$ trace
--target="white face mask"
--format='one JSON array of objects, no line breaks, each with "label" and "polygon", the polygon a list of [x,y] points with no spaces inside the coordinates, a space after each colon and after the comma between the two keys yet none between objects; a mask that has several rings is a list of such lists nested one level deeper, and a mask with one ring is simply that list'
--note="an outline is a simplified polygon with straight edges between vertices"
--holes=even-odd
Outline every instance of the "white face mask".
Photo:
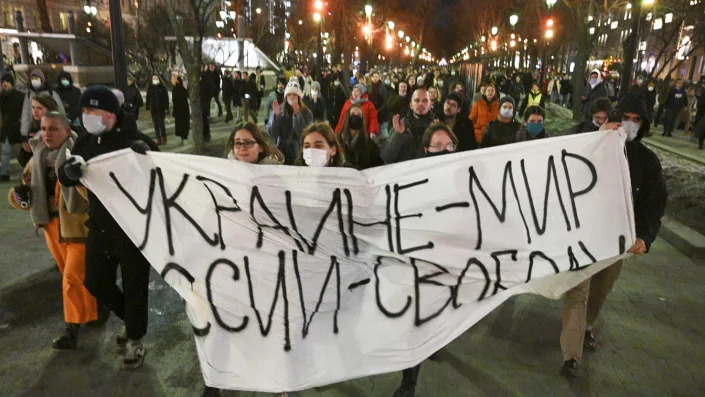
[{"label": "white face mask", "polygon": [[290,106],[294,107],[292,106],[295,106],[293,105],[298,103],[298,101],[296,100],[288,99],[287,97],[287,102]]},{"label": "white face mask", "polygon": [[328,161],[327,157],[328,151],[323,149],[309,148],[305,148],[303,151],[303,158],[306,164],[307,165],[313,167],[323,167],[327,165]]},{"label": "white face mask", "polygon": [[653,86],[649,86],[647,89],[649,90],[647,91],[653,91],[654,89],[654,87]]},{"label": "white face mask", "polygon": [[317,90],[312,89],[311,92],[312,97],[314,97],[318,96],[319,91]]},{"label": "white face mask", "polygon": [[640,126],[640,124],[638,124],[632,121],[623,121],[622,123],[622,127],[625,132],[626,132],[627,136],[627,141],[630,142],[634,140],[637,136]]},{"label": "white face mask", "polygon": [[37,78],[32,78],[31,81],[32,87],[36,89],[41,87],[42,86],[42,82],[41,79]]},{"label": "white face mask", "polygon": [[501,117],[505,118],[509,118],[513,117],[513,109],[502,108],[501,107],[500,112]]},{"label": "white face mask", "polygon": [[159,79],[152,79],[152,84],[154,85],[158,85],[159,83]]},{"label": "white face mask", "polygon": [[106,126],[102,122],[102,115],[93,115],[84,113],[82,116],[83,125],[87,132],[93,135],[101,135],[106,130]]}]

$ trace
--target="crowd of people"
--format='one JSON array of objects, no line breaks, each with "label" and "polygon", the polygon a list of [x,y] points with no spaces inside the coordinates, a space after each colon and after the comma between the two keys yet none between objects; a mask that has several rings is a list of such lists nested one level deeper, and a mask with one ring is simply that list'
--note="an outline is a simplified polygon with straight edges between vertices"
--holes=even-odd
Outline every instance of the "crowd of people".
[{"label": "crowd of people", "polygon": [[[251,164],[320,167],[349,167],[361,170],[411,160],[547,138],[560,132],[546,131],[546,102],[569,103],[573,100],[560,79],[551,76],[545,90],[531,73],[485,73],[476,90],[453,68],[372,70],[369,74],[345,74],[340,67],[325,71],[318,82],[305,70],[282,75],[263,104],[265,81],[260,69],[250,74],[220,69],[212,64],[203,67],[200,87],[206,140],[210,137],[208,128],[210,104],[213,99],[221,115],[225,106],[226,122],[236,121],[226,147],[226,158]],[[187,90],[178,74],[171,75],[172,97],[158,73],[152,76],[144,104],[132,78],[124,92],[97,85],[80,92],[63,73],[59,85],[52,88],[37,68],[30,73],[31,86],[24,93],[16,89],[11,75],[2,76],[2,178],[9,179],[9,147],[21,143],[22,183],[9,190],[10,205],[29,212],[34,226],[43,230],[47,245],[62,272],[65,331],[52,342],[55,349],[76,349],[81,326],[105,318],[109,310],[123,321],[115,342],[125,349],[124,366],[137,369],[143,362],[146,348],[141,341],[147,330],[149,264],[97,197],[79,183],[88,159],[128,147],[141,155],[166,143],[165,116],[172,106],[177,136],[187,139],[190,114]],[[599,130],[622,130],[627,134],[626,151],[631,175],[637,242],[626,251],[638,255],[648,251],[658,232],[667,194],[658,158],[640,142],[650,131],[653,107],[640,81],[617,104],[603,85],[600,71],[590,72],[583,101],[585,120],[566,133],[587,133]],[[565,294],[560,344],[564,354],[560,374],[574,378],[584,348],[596,348],[596,337],[592,327],[605,300],[619,274],[619,262]],[[675,111],[689,99],[677,81],[663,102],[669,127],[675,126]],[[405,370],[395,397],[414,396],[420,366]],[[140,132],[135,121],[142,105],[151,113],[157,142]],[[258,125],[257,110],[264,104],[266,117]],[[122,289],[115,284],[118,263],[122,274]],[[219,390],[206,386],[203,396],[219,395]]]}]

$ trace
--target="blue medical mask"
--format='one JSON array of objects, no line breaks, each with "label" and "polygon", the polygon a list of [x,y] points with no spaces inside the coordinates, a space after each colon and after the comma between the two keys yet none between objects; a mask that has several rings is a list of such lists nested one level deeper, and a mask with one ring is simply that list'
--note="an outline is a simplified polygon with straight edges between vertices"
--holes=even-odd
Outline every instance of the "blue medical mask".
[{"label": "blue medical mask", "polygon": [[544,124],[539,122],[530,122],[526,124],[526,129],[529,134],[533,136],[535,136],[541,133],[544,129]]}]

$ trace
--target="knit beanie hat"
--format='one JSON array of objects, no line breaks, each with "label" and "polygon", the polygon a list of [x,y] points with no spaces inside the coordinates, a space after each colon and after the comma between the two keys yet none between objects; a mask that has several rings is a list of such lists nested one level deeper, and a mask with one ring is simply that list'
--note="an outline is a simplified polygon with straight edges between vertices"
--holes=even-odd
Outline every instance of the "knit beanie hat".
[{"label": "knit beanie hat", "polygon": [[30,73],[30,80],[34,77],[38,77],[42,82],[43,85],[46,81],[46,78],[42,71],[41,70],[37,68],[38,69],[33,69]]},{"label": "knit beanie hat", "polygon": [[513,108],[516,108],[515,102],[513,98],[511,96],[507,95],[503,97],[502,97],[499,102],[499,107],[501,108],[504,103],[508,102],[512,104]]},{"label": "knit beanie hat", "polygon": [[86,89],[81,96],[79,100],[79,107],[82,108],[86,107],[100,109],[113,113],[117,115],[120,114],[120,105],[114,93],[107,87],[103,85],[95,85]]},{"label": "knit beanie hat", "polygon": [[321,87],[319,82],[315,81],[314,80],[311,84],[311,89],[320,90]]},{"label": "knit beanie hat", "polygon": [[298,95],[301,99],[303,97],[303,93],[297,80],[296,77],[292,77],[287,85],[285,89],[284,94],[286,96],[291,93]]},{"label": "knit beanie hat", "polygon": [[365,85],[361,84],[358,83],[353,86],[353,89],[359,89],[361,93],[361,95],[364,95],[367,91],[367,89]]}]

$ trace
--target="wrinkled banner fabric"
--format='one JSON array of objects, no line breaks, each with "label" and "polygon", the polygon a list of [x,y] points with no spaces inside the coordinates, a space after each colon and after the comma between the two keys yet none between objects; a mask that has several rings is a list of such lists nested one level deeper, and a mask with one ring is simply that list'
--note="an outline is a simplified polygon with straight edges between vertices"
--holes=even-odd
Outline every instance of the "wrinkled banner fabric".
[{"label": "wrinkled banner fabric", "polygon": [[293,391],[411,367],[449,343],[512,295],[529,292],[555,298],[624,255],[635,239],[629,172],[624,150],[624,134],[596,132],[424,159],[364,170],[252,165],[224,159],[164,153],[137,154],[127,149],[90,160],[82,182],[97,195],[156,270],[184,298],[204,377],[208,385],[224,388],[273,392]]}]

